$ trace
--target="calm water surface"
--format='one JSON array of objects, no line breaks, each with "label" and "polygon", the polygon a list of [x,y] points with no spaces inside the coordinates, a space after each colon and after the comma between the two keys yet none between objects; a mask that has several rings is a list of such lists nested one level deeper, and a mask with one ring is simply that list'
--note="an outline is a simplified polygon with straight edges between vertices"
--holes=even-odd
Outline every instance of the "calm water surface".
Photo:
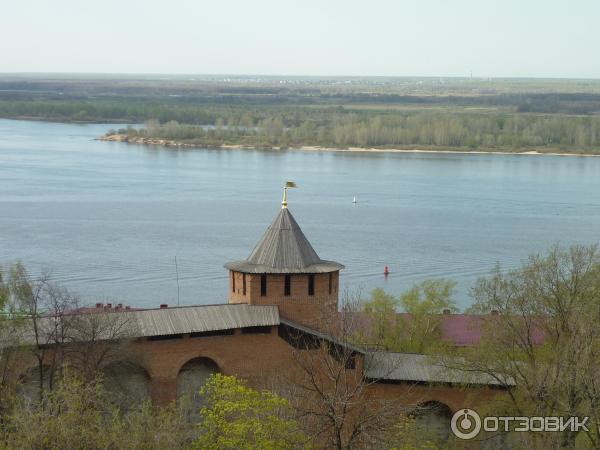
[{"label": "calm water surface", "polygon": [[[517,267],[529,253],[541,251],[554,243],[596,243],[600,238],[600,158],[547,156],[325,153],[291,151],[213,150],[180,151],[93,141],[113,125],[79,125],[0,120],[0,265],[21,260],[35,273],[49,268],[54,278],[79,294],[86,301],[106,300],[140,306],[177,303],[175,256],[178,262],[181,304],[223,303],[227,297],[227,272],[222,266],[225,261],[245,258],[278,211],[283,180],[294,180],[301,188],[290,191],[290,208],[320,256],[346,264],[341,284],[351,290],[382,287],[396,294],[427,277],[447,277],[458,281],[457,300],[462,307],[469,305],[469,288],[498,262],[505,268]],[[393,273],[384,280],[383,265],[388,265]],[[354,194],[360,203],[351,204]]]}]

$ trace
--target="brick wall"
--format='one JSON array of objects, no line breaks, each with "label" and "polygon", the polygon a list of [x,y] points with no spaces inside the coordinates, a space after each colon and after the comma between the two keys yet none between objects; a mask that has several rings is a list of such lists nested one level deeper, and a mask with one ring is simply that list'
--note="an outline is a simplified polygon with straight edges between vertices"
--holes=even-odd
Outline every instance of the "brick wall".
[{"label": "brick wall", "polygon": [[[189,334],[179,338],[161,340],[141,339],[134,342],[128,348],[128,357],[132,358],[148,375],[152,400],[158,405],[166,405],[177,398],[178,379],[182,368],[189,362],[197,358],[207,358],[214,362],[220,372],[247,380],[251,386],[270,389],[278,384],[294,379],[294,374],[298,370],[298,363],[294,358],[294,351],[290,344],[280,337],[278,327],[274,326],[259,333],[248,333],[236,328],[230,335],[193,337]],[[505,395],[503,391],[484,388],[463,388],[440,384],[430,385],[407,382],[397,383],[377,383],[369,385],[364,393],[369,398],[390,401],[399,406],[405,407],[406,414],[418,405],[430,401],[437,401],[446,405],[453,411],[467,407],[474,408],[490,402],[494,397]],[[359,357],[355,369],[350,370],[351,374],[361,374],[362,362]],[[35,367],[35,362],[29,352],[23,352],[28,358],[30,367]],[[51,358],[51,351],[46,357]]]},{"label": "brick wall", "polygon": [[261,295],[261,274],[245,274],[246,282],[246,295],[243,295],[243,282],[244,274],[237,272],[230,271],[229,280],[229,303],[246,303],[258,305],[277,305],[281,317],[318,329],[322,329],[337,319],[339,288],[339,271],[321,274],[314,274],[314,294],[309,296],[309,274],[290,274],[290,296],[285,296],[285,274],[267,274],[267,285],[266,295]]},{"label": "brick wall", "polygon": [[[244,274],[239,272],[229,271],[229,303],[250,303],[250,294],[251,290],[252,276],[248,274]],[[244,291],[244,279],[245,281],[246,288]]]},{"label": "brick wall", "polygon": [[[176,398],[178,374],[183,366],[194,358],[208,358],[214,361],[222,373],[246,379],[251,385],[261,388],[269,388],[269,384],[288,380],[297,365],[294,358],[292,346],[278,336],[278,327],[272,327],[269,334],[247,334],[238,329],[233,335],[192,338],[188,336],[178,339],[159,341],[141,341],[136,344],[136,351],[145,356],[140,362],[148,372],[151,380],[151,390],[154,401],[159,404],[166,404]],[[504,395],[503,391],[484,387],[467,389],[440,384],[431,385],[408,382],[398,383],[376,383],[369,386],[367,395],[373,398],[397,401],[409,410],[418,405],[430,401],[438,401],[449,406],[452,411],[488,403],[497,395]],[[359,360],[355,370],[362,371],[362,365]]]}]

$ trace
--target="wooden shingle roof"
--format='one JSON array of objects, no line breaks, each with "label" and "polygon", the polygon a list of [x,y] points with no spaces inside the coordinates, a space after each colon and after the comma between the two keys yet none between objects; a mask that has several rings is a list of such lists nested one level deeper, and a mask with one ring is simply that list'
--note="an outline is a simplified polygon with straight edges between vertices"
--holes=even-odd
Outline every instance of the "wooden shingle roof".
[{"label": "wooden shingle roof", "polygon": [[282,208],[256,246],[247,260],[227,263],[225,267],[231,270],[248,273],[324,273],[337,271],[345,267],[340,263],[320,259],[313,247],[305,236],[288,208]]}]

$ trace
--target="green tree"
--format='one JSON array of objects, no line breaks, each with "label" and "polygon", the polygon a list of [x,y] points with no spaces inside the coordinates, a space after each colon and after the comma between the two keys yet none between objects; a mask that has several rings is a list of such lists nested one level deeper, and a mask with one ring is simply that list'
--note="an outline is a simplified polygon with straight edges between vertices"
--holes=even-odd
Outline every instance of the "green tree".
[{"label": "green tree", "polygon": [[194,443],[193,448],[200,449],[283,449],[304,448],[307,440],[305,435],[300,431],[298,423],[292,417],[292,411],[287,400],[268,391],[261,391],[250,388],[243,382],[234,377],[215,373],[201,390],[201,394],[205,397],[206,405],[201,409],[200,436]]},{"label": "green tree", "polygon": [[[444,344],[441,339],[441,316],[445,310],[452,312],[457,311],[456,304],[452,297],[454,292],[455,281],[443,279],[430,279],[415,285],[397,298],[378,288],[373,291],[369,300],[363,303],[363,310],[370,322],[370,328],[366,337],[364,333],[356,338],[360,341],[375,344],[386,350],[423,353],[428,353],[441,348]],[[398,309],[402,309],[407,314],[398,314]]]},{"label": "green tree", "polygon": [[495,314],[482,315],[484,335],[479,346],[464,351],[465,363],[457,367],[489,375],[507,388],[507,409],[512,415],[535,416],[589,417],[589,432],[576,435],[572,432],[519,434],[524,448],[540,449],[564,447],[571,448],[580,443],[585,448],[599,448],[598,427],[600,420],[600,330],[597,325],[600,320],[600,252],[597,247],[574,246],[568,249],[556,246],[544,255],[532,255],[521,268],[506,272],[497,267],[489,277],[480,279],[473,291],[475,302],[471,312]]},{"label": "green tree", "polygon": [[5,410],[8,398],[13,395],[17,384],[15,377],[15,368],[19,363],[19,355],[23,326],[25,319],[19,312],[15,303],[14,293],[12,289],[12,279],[11,274],[22,266],[19,264],[8,269],[8,276],[6,276],[2,267],[0,267],[0,413]]},{"label": "green tree", "polygon": [[176,449],[188,447],[197,433],[194,426],[186,421],[186,414],[174,405],[166,408],[156,408],[146,401],[125,413],[110,402],[99,379],[89,383],[66,372],[61,378],[56,380],[56,388],[52,391],[45,391],[41,402],[32,403],[20,398],[15,398],[9,411],[2,416],[3,425],[0,431],[0,448],[13,449],[78,450],[113,449],[118,450],[135,449],[160,450],[165,448]]},{"label": "green tree", "polygon": [[426,353],[438,349],[443,345],[441,333],[442,316],[445,311],[454,312],[458,310],[452,297],[454,293],[455,281],[443,279],[430,279],[415,285],[408,291],[400,296],[400,304],[408,314],[403,316],[401,326],[403,333],[402,351],[408,351],[420,353]]},{"label": "green tree", "polygon": [[387,293],[382,288],[377,288],[372,291],[369,301],[365,302],[363,306],[363,311],[369,316],[371,323],[370,336],[377,344],[382,346],[386,349],[390,349],[397,348],[400,344],[400,336],[401,332],[398,327],[397,310],[400,302],[397,298]]}]

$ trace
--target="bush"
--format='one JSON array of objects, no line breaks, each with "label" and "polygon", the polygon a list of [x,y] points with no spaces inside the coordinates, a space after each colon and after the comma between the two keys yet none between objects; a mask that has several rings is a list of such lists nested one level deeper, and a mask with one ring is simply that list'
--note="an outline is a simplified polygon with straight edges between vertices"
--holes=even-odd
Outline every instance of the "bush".
[{"label": "bush", "polygon": [[0,433],[0,447],[15,449],[106,449],[123,449],[142,448],[146,449],[183,448],[189,445],[194,437],[194,427],[185,421],[185,414],[174,405],[164,409],[155,408],[146,402],[129,411],[124,413],[108,401],[101,383],[97,381],[86,383],[79,379],[66,375],[58,384],[54,390],[46,392],[41,402],[32,403],[22,399],[14,399],[8,413],[4,417],[4,425]]}]

